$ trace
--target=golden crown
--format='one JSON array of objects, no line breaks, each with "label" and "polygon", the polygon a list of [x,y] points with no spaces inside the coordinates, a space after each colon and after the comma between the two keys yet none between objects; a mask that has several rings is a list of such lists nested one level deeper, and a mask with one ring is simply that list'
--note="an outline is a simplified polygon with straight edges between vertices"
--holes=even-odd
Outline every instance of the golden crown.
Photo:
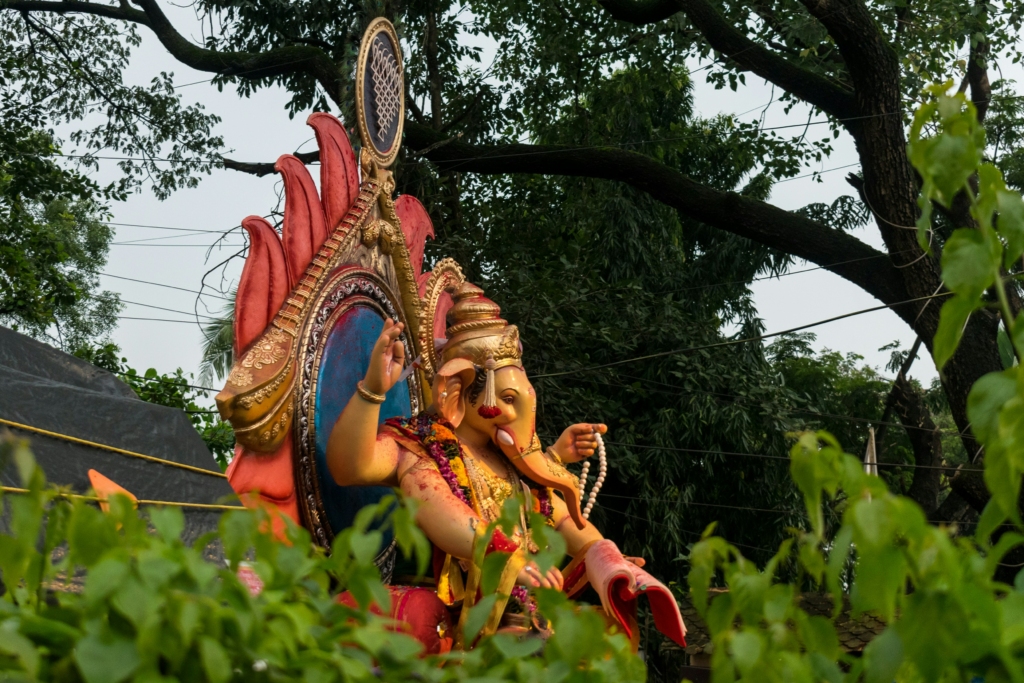
[{"label": "golden crown", "polygon": [[485,297],[482,289],[468,282],[462,282],[451,295],[455,303],[448,313],[446,335],[448,340],[441,352],[442,364],[456,358],[470,359],[477,366],[491,370],[511,365],[521,365],[521,347],[518,329],[500,317],[500,307],[493,301]]}]

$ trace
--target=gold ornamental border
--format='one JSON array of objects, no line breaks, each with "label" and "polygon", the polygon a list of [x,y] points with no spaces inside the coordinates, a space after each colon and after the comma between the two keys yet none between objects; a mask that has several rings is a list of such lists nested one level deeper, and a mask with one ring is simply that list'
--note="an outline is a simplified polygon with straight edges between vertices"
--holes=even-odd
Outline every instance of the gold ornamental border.
[{"label": "gold ornamental border", "polygon": [[[371,21],[364,33],[357,60],[355,98],[358,126],[363,147],[382,168],[387,168],[393,163],[401,146],[404,124],[405,100],[404,77],[404,64],[399,40],[394,26],[385,17],[379,17]],[[363,94],[370,48],[374,40],[381,33],[386,33],[391,43],[398,66],[398,74],[402,82],[399,111],[396,124],[397,128],[393,144],[386,154],[382,153],[374,143],[368,129],[366,118],[367,113]]]},{"label": "gold ornamental border", "polygon": [[442,294],[446,291],[451,293],[466,280],[458,263],[452,257],[440,260],[432,271],[424,289],[424,295],[419,304],[417,333],[422,361],[422,367],[427,383],[432,382],[440,364],[440,359],[435,348],[433,333],[437,308]]},{"label": "gold ornamental border", "polygon": [[[316,393],[324,349],[331,332],[341,316],[353,307],[362,306],[373,310],[383,318],[394,317],[404,323],[404,314],[399,299],[385,280],[375,272],[356,265],[347,265],[335,270],[324,282],[303,323],[297,351],[297,369],[293,397],[297,404],[293,418],[293,437],[296,450],[293,456],[293,466],[299,511],[305,526],[312,534],[316,542],[329,551],[334,537],[334,531],[328,521],[318,478],[318,467],[316,463],[316,429],[313,417],[315,411]],[[314,345],[311,338],[318,313],[351,280],[363,280],[379,292],[383,300],[378,300],[364,291],[354,291],[339,298],[324,322],[320,338]],[[413,372],[408,379],[411,411],[414,416],[422,409],[422,397],[418,379]],[[384,301],[392,308],[393,312],[386,311]],[[308,369],[309,386],[304,385]],[[407,353],[407,360],[413,357]]]}]

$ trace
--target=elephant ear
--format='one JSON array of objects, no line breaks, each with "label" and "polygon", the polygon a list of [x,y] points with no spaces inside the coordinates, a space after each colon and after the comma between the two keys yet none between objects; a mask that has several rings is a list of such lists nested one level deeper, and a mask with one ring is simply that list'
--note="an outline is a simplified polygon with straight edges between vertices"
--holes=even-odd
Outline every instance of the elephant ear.
[{"label": "elephant ear", "polygon": [[462,389],[473,381],[472,376],[476,372],[473,363],[467,359],[453,359],[441,367],[435,375],[432,389],[435,400],[435,405],[439,413],[455,427],[459,425],[464,417],[466,409],[462,394]]}]

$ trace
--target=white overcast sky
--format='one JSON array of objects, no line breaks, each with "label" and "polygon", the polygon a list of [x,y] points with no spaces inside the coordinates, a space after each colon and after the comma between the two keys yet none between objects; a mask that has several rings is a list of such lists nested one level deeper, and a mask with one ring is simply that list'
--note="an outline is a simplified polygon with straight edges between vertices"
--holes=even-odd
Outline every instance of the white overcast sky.
[{"label": "white overcast sky", "polygon": [[[258,178],[230,170],[216,170],[195,189],[179,191],[166,201],[158,201],[148,189],[113,207],[113,223],[222,231],[237,225],[245,215],[266,213],[275,203],[277,176]],[[229,246],[206,253],[216,235],[183,233],[146,227],[117,225],[106,273],[195,291],[206,271],[238,250],[243,240],[238,234],[227,240]],[[280,89],[262,90],[250,99],[241,100],[231,90],[220,93],[207,83],[179,89],[186,102],[200,102],[223,119],[217,132],[223,135],[232,158],[249,161],[271,161],[304,145],[310,150],[312,133],[300,115],[290,121],[283,108],[287,98]],[[756,301],[768,333],[874,306],[880,303],[851,283],[822,269],[753,284]],[[198,372],[202,334],[196,324],[123,319],[112,336],[134,368]],[[871,365],[882,368],[889,357],[877,349],[897,339],[907,348],[914,340],[914,333],[893,313],[885,309],[815,328],[816,347],[858,353]],[[794,209],[812,202],[828,202],[853,191],[843,179],[858,161],[850,138],[844,134],[836,141],[834,154],[812,170],[824,171],[819,180],[807,176],[777,184],[770,201],[783,208]],[[193,316],[138,305],[143,304],[192,313],[197,297],[192,293],[105,277],[103,287],[120,293],[127,304],[122,316],[187,320]],[[771,97],[772,87],[748,76],[748,86],[735,93],[706,85],[703,71],[695,75],[695,108],[703,116],[746,113],[741,120],[756,120]],[[129,77],[133,82],[146,82],[161,71],[174,72],[176,83],[184,84],[210,77],[178,64],[144,28],[142,46],[134,55]],[[808,109],[797,107],[787,116],[777,102],[764,113],[765,127],[806,122]],[[175,23],[187,36],[196,24],[190,11],[163,3]],[[927,383],[936,374],[930,358],[921,357],[911,373]],[[882,246],[874,224],[856,232],[856,236],[874,246]],[[212,297],[203,298],[199,313],[216,313],[224,302]],[[238,259],[225,271],[229,282],[238,276],[242,264]],[[812,127],[812,139],[824,136],[828,126]],[[113,162],[101,162],[109,165],[100,178],[114,172]],[[799,261],[792,270],[800,270],[809,266]]]}]

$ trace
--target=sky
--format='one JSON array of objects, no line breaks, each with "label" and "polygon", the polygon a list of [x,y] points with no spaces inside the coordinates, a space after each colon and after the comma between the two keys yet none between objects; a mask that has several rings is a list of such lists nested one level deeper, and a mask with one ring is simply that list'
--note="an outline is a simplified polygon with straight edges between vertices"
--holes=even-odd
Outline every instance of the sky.
[{"label": "sky", "polygon": [[[215,170],[195,188],[179,191],[163,202],[156,199],[148,188],[111,207],[116,235],[102,282],[103,288],[119,293],[126,306],[113,337],[132,367],[169,372],[179,367],[198,376],[202,336],[192,311],[205,315],[217,314],[225,303],[216,290],[228,291],[242,270],[239,257],[205,281],[215,287],[203,298],[195,295],[206,273],[241,249],[243,241],[238,229],[213,250],[209,247],[220,235],[200,231],[222,232],[237,226],[246,215],[267,213],[277,202],[277,176],[259,178],[231,170]],[[284,108],[287,96],[280,88],[264,89],[247,99],[204,83],[178,89],[186,103],[200,102],[223,119],[216,132],[224,137],[230,158],[246,161],[272,161],[282,154],[313,148],[312,131],[304,123],[305,115],[289,120]],[[816,270],[753,283],[753,293],[767,332],[780,331],[880,304],[856,286],[826,271]],[[890,355],[878,348],[897,340],[906,348],[914,342],[914,332],[891,311],[883,310],[816,327],[814,348],[859,354],[868,365],[883,368]],[[806,122],[809,110],[796,107],[788,116],[779,102],[772,105],[772,86],[752,79],[738,91],[718,90],[706,83],[703,70],[694,74],[695,113],[707,117],[719,114],[739,114],[746,122],[762,117],[766,127]],[[800,177],[777,184],[769,201],[784,209],[795,209],[813,202],[829,203],[841,195],[854,193],[843,177],[858,167],[852,140],[844,134],[835,142],[833,155],[804,172],[821,171],[820,177]],[[174,73],[176,83],[185,84],[210,78],[177,63],[144,28],[142,46],[135,53],[127,79],[142,84],[163,70]],[[190,9],[164,5],[171,19],[187,36],[196,24]],[[921,356],[910,373],[927,384],[937,375],[930,357]],[[882,246],[874,223],[855,232],[856,237],[874,246]],[[114,162],[106,162],[97,179],[114,178]],[[809,137],[825,137],[828,126],[811,126]],[[815,266],[798,261],[791,270],[802,271]],[[138,283],[124,278],[157,283],[164,286]],[[152,318],[182,321],[163,323]]]}]

